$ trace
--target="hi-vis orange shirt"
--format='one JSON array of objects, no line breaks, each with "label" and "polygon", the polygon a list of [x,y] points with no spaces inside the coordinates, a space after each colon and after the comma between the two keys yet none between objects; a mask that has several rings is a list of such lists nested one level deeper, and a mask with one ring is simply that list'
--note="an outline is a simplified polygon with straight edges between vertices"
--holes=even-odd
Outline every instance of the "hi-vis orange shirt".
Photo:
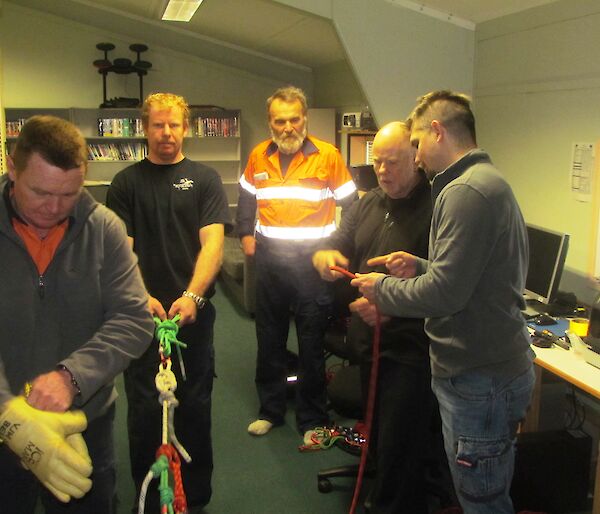
[{"label": "hi-vis orange shirt", "polygon": [[354,193],[356,188],[338,150],[332,145],[309,135],[305,140],[300,151],[295,154],[284,176],[281,170],[277,145],[269,139],[256,146],[249,157],[246,169],[240,180],[241,187],[247,192],[256,196],[258,213],[256,232],[270,238],[292,240],[319,239],[329,236],[335,229],[335,212],[336,200],[341,200]]}]

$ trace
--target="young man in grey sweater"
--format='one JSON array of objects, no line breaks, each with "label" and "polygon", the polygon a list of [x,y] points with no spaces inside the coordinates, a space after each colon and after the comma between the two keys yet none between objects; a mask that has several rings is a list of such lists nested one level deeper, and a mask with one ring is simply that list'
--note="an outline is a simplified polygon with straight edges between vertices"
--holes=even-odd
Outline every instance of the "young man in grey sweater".
[{"label": "young man in grey sweater", "polygon": [[408,317],[426,317],[425,329],[431,340],[430,352],[433,388],[440,406],[446,451],[457,494],[465,514],[512,514],[514,510],[509,494],[514,464],[514,442],[518,423],[524,417],[534,384],[533,366],[528,334],[520,311],[524,306],[522,295],[528,265],[528,246],[524,220],[511,189],[484,151],[477,149],[474,118],[468,97],[449,91],[436,91],[422,97],[412,114],[411,142],[417,149],[416,160],[432,182],[433,212],[427,261],[402,251],[371,260],[371,265],[384,262],[392,276],[373,273],[360,276],[352,282],[383,314]]}]

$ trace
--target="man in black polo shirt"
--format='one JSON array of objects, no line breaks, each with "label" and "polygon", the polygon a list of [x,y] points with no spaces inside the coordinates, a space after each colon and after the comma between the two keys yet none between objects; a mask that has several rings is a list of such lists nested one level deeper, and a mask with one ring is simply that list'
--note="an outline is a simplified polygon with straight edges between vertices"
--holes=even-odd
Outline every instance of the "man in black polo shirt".
[{"label": "man in black polo shirt", "polygon": [[[142,120],[148,143],[148,155],[146,159],[123,170],[115,176],[107,196],[107,203],[125,222],[150,297],[149,306],[153,315],[164,320],[180,315],[178,339],[188,344],[184,357],[187,379],[183,380],[177,359],[172,360],[178,384],[176,394],[179,404],[175,412],[175,428],[177,437],[193,458],[190,464],[182,464],[183,481],[191,513],[207,504],[211,496],[212,455],[211,432],[211,396],[214,370],[213,328],[216,312],[209,299],[214,293],[214,281],[221,266],[225,227],[230,224],[227,201],[219,175],[213,169],[187,159],[182,152],[182,142],[188,126],[188,106],[181,96],[159,93],[146,98],[142,112]],[[132,475],[138,491],[144,478],[155,458],[155,452],[161,442],[161,410],[154,381],[159,362],[156,343],[125,372],[125,386],[129,404],[128,421]],[[155,487],[151,487],[146,506],[147,512],[158,512],[158,497]]]}]

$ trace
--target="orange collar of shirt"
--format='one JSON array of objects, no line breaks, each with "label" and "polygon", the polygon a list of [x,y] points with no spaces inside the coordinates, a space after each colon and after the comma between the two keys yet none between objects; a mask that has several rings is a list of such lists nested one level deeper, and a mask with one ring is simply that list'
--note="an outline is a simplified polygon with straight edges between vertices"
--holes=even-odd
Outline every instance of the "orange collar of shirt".
[{"label": "orange collar of shirt", "polygon": [[68,225],[68,219],[62,220],[64,221],[50,229],[46,237],[41,239],[33,227],[24,223],[16,218],[12,218],[12,223],[13,227],[24,243],[29,253],[36,264],[39,274],[44,274],[66,232]]}]

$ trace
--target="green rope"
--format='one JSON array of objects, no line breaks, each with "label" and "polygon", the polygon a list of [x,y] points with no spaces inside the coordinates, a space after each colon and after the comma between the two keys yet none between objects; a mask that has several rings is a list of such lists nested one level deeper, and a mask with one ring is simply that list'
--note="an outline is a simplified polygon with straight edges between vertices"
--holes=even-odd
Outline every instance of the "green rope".
[{"label": "green rope", "polygon": [[325,450],[331,448],[338,440],[342,440],[345,438],[333,429],[330,429],[326,427],[316,427],[315,430],[315,436],[318,442],[317,446],[321,449]]},{"label": "green rope", "polygon": [[172,507],[174,499],[174,494],[172,489],[169,485],[169,478],[168,471],[162,470],[160,477],[160,483],[158,488],[160,496],[160,505],[169,507],[169,511],[172,511]]},{"label": "green rope", "polygon": [[183,342],[178,340],[176,336],[177,336],[179,329],[177,322],[181,317],[178,313],[173,319],[162,321],[155,316],[154,319],[156,326],[155,335],[162,348],[162,352],[165,358],[169,358],[172,351],[172,345],[175,345],[178,353],[178,357],[181,359],[180,347],[187,348],[187,345]]},{"label": "green rope", "polygon": [[152,465],[150,469],[152,473],[154,478],[158,477],[164,471],[168,471],[169,467],[169,463],[167,457],[164,455],[160,455],[156,461]]}]

